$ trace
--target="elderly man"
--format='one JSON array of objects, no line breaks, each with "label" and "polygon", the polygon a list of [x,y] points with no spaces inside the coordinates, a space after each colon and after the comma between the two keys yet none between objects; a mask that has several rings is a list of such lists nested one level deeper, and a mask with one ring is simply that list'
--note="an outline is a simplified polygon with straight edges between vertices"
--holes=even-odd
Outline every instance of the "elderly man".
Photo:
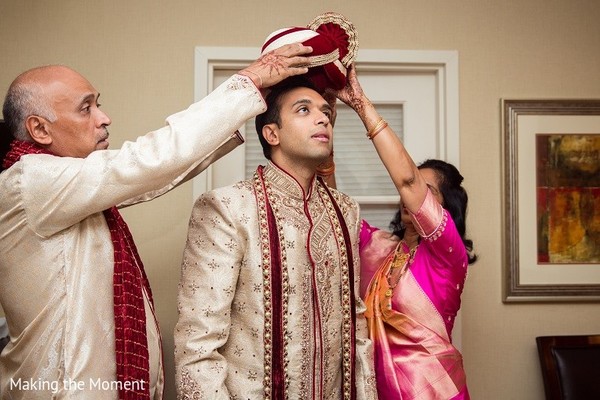
[{"label": "elderly man", "polygon": [[310,47],[292,44],[270,52],[230,78],[201,101],[167,118],[166,126],[123,145],[121,149],[107,151],[110,119],[100,108],[98,91],[80,74],[65,66],[44,66],[24,72],[11,84],[4,103],[3,114],[14,140],[3,161],[3,171],[0,176],[0,303],[5,311],[11,340],[0,356],[0,398],[138,399],[162,398],[163,376],[160,335],[154,313],[150,288],[132,238],[116,207],[149,200],[163,194],[198,173],[217,158],[243,141],[236,131],[243,123],[266,109],[260,90],[293,75],[304,73]]}]

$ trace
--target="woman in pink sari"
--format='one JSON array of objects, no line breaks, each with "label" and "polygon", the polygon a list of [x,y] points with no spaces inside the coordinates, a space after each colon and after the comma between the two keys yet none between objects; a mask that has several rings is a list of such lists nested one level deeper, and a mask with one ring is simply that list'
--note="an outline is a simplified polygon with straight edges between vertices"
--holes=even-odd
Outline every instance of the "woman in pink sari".
[{"label": "woman in pink sari", "polygon": [[[380,399],[469,399],[461,353],[452,345],[451,335],[455,318],[460,307],[460,299],[467,272],[467,266],[477,259],[472,254],[472,242],[465,238],[467,195],[461,184],[463,178],[455,167],[441,160],[429,160],[417,167],[397,136],[381,117],[363,92],[353,67],[348,72],[348,86],[335,94],[338,98],[355,110],[365,126],[367,133],[399,192],[401,199],[400,209],[392,223],[393,233],[377,229],[363,221],[360,237],[361,277],[361,294],[366,303],[369,331],[374,347],[374,358],[378,392]],[[332,173],[334,168],[325,168]]]}]

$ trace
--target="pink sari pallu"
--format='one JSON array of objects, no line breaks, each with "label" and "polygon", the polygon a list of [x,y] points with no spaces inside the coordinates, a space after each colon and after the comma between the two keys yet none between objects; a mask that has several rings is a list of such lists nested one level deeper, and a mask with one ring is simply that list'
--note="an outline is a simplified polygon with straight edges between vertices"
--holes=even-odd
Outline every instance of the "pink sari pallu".
[{"label": "pink sari pallu", "polygon": [[[451,399],[465,391],[466,383],[461,354],[450,342],[443,320],[408,268],[402,276],[394,289],[390,287],[387,277],[394,254],[393,250],[374,276],[366,294],[367,316],[369,333],[374,345],[376,375],[378,392],[381,399]],[[396,310],[392,309],[392,298]]]}]

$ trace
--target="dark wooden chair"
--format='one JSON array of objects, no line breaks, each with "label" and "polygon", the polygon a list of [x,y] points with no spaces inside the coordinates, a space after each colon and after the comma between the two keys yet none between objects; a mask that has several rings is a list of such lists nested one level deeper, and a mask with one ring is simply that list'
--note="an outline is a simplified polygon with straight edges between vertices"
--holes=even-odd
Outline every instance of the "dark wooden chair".
[{"label": "dark wooden chair", "polygon": [[581,400],[600,399],[600,334],[595,335],[557,336],[541,336],[536,338],[546,397],[547,400]]}]

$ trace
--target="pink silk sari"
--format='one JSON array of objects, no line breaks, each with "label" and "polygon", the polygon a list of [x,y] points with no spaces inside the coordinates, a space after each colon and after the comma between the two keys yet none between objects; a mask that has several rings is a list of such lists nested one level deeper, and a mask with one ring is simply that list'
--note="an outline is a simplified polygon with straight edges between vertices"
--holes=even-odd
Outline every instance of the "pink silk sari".
[{"label": "pink silk sari", "polygon": [[[437,219],[433,226],[422,220],[420,227],[425,227],[424,235],[411,263],[409,263],[395,288],[391,292],[387,277],[396,248],[401,245],[407,253],[408,248],[389,233],[373,229],[364,222],[361,234],[361,278],[364,286],[360,288],[367,307],[366,314],[370,336],[374,346],[377,386],[380,399],[462,399],[469,399],[461,353],[452,345],[450,334],[456,314],[460,306],[460,295],[466,274],[466,251],[448,213],[444,212],[418,213],[414,218],[424,217]],[[424,206],[435,206],[432,202],[425,201]]]}]

